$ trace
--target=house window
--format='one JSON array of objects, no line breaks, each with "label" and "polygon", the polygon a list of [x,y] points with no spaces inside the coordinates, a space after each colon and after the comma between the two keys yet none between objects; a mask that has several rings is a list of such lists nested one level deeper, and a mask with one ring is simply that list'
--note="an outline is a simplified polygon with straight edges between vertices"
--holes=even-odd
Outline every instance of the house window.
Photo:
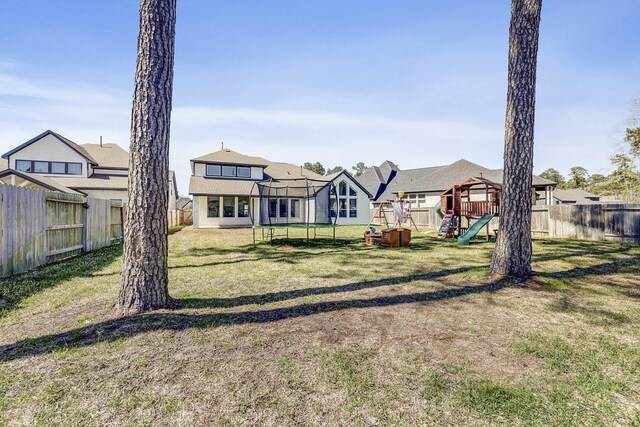
[{"label": "house window", "polygon": [[300,199],[292,199],[290,203],[290,216],[293,218],[297,218],[299,214]]},{"label": "house window", "polygon": [[233,197],[223,197],[223,217],[235,217],[235,198]]},{"label": "house window", "polygon": [[347,216],[347,199],[345,198],[340,198],[339,201],[339,217],[344,218],[348,217]]},{"label": "house window", "polygon": [[357,199],[355,198],[350,198],[349,201],[349,217],[352,218],[357,218]]},{"label": "house window", "polygon": [[427,207],[426,204],[426,196],[423,192],[423,194],[418,194],[417,197],[417,207],[419,208],[423,208]]},{"label": "house window", "polygon": [[220,217],[220,201],[219,197],[215,196],[216,197],[208,197],[207,208],[208,206],[207,212],[207,216],[211,218],[216,218]]},{"label": "house window", "polygon": [[346,196],[347,194],[347,185],[345,181],[341,181],[338,187],[340,197],[341,196]]},{"label": "house window", "polygon": [[251,168],[249,167],[237,167],[237,175],[238,177],[249,178],[251,177]]},{"label": "house window", "polygon": [[65,174],[66,172],[66,164],[62,162],[51,162],[51,168],[50,170],[52,174]]},{"label": "house window", "polygon": [[82,164],[80,163],[68,163],[67,166],[67,173],[71,175],[81,175],[82,173]]},{"label": "house window", "polygon": [[244,218],[249,217],[249,211],[250,201],[249,197],[239,197],[238,200],[238,217],[242,217]]},{"label": "house window", "polygon": [[335,198],[331,198],[330,203],[330,216],[331,218],[335,218],[337,215],[337,201]]},{"label": "house window", "polygon": [[270,199],[269,200],[269,204],[268,208],[269,212],[269,217],[271,217],[273,218],[277,216],[277,199],[273,198],[272,198]]},{"label": "house window", "polygon": [[236,176],[236,167],[234,166],[222,166],[222,175],[225,176],[232,177]]},{"label": "house window", "polygon": [[33,171],[36,173],[48,173],[49,171],[49,162],[39,161],[34,161],[33,164]]},{"label": "house window", "polygon": [[354,188],[350,186],[349,189],[349,196],[353,196],[353,197],[357,196],[357,192],[353,189]]},{"label": "house window", "polygon": [[221,166],[219,165],[206,165],[206,175],[209,176],[220,176],[221,174]]},{"label": "house window", "polygon": [[16,160],[15,166],[16,170],[24,172],[32,172],[32,168],[31,161],[20,160]]},{"label": "house window", "polygon": [[279,216],[283,218],[286,218],[288,213],[288,200],[286,199],[279,199]]}]

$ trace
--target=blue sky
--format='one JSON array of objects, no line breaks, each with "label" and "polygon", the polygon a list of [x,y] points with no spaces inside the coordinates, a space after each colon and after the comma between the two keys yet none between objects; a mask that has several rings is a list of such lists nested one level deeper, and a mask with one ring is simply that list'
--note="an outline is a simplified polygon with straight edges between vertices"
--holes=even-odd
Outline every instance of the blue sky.
[{"label": "blue sky", "polygon": [[[504,1],[240,1],[178,0],[171,166],[178,173],[180,192],[186,193],[189,171],[188,159],[219,149],[220,143],[239,152],[297,164],[319,160],[326,166],[341,165],[348,168],[360,160],[372,165],[390,159],[403,169],[444,164],[463,158],[491,167],[501,168],[506,96],[506,64],[510,2]],[[138,23],[138,4],[133,0],[85,1],[20,0],[0,2],[0,152],[4,152],[49,128],[81,143],[103,140],[128,146]],[[544,1],[539,54],[535,165],[537,173],[551,166],[566,174],[571,166],[583,165],[592,173],[607,173],[609,156],[615,152],[631,113],[631,100],[640,96],[640,25],[640,3],[633,1]]]}]

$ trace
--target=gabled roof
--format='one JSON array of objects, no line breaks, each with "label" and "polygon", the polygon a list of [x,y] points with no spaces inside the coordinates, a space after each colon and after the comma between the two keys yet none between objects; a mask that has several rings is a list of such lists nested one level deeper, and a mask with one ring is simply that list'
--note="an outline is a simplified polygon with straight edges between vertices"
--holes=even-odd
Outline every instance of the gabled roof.
[{"label": "gabled roof", "polygon": [[17,152],[21,150],[43,138],[49,135],[54,137],[68,146],[79,154],[87,159],[91,164],[95,165],[98,163],[91,156],[83,147],[64,137],[50,130],[48,130],[17,147],[2,155],[3,158],[7,158]]},{"label": "gabled roof", "polygon": [[[406,193],[425,192],[440,193],[455,185],[461,184],[470,177],[480,178],[496,184],[502,184],[503,172],[501,169],[490,169],[464,159],[462,159],[448,165],[405,170],[398,170],[394,178],[386,187],[384,192],[376,197],[375,200],[385,200],[395,198],[395,196],[400,190]],[[537,186],[556,185],[552,181],[533,175],[533,185]],[[368,180],[372,180],[369,176]]]},{"label": "gabled roof", "polygon": [[80,145],[96,162],[99,167],[106,168],[127,169],[129,161],[129,153],[118,145],[111,143],[106,143],[104,144],[84,144]]},{"label": "gabled roof", "polygon": [[0,171],[2,171],[8,168],[8,160],[4,159],[5,158],[0,158]]},{"label": "gabled roof", "polygon": [[345,175],[363,191],[367,194],[369,198],[373,197],[372,193],[359,182],[358,181],[352,174],[345,170],[343,170],[323,177],[326,181],[334,181],[338,178],[343,175]]},{"label": "gabled roof", "polygon": [[36,185],[44,188],[50,191],[56,191],[73,194],[82,194],[63,185],[54,179],[36,174],[23,172],[11,169],[5,169],[0,172],[0,178],[12,175],[30,182]]},{"label": "gabled roof", "polygon": [[177,200],[176,204],[176,208],[179,209],[184,209],[191,206],[193,201],[192,200],[191,198],[187,197],[181,197]]},{"label": "gabled roof", "polygon": [[257,166],[264,167],[268,166],[270,162],[262,158],[244,155],[228,149],[224,149],[192,159],[193,162],[213,162],[223,164],[236,164],[250,166]]},{"label": "gabled roof", "polygon": [[395,178],[399,170],[398,166],[394,163],[387,160],[379,166],[373,166],[368,168],[359,176],[355,178],[361,186],[365,188],[374,200],[378,199],[386,190],[388,186]]}]

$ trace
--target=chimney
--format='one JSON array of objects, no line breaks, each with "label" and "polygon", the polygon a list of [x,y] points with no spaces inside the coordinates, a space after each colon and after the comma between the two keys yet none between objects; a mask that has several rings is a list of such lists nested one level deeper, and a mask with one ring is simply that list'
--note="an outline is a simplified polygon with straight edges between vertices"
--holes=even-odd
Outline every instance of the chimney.
[{"label": "chimney", "polygon": [[104,146],[103,145],[103,139],[101,135],[100,137],[100,147]]},{"label": "chimney", "polygon": [[221,145],[221,149],[224,150],[224,143],[222,140]]}]

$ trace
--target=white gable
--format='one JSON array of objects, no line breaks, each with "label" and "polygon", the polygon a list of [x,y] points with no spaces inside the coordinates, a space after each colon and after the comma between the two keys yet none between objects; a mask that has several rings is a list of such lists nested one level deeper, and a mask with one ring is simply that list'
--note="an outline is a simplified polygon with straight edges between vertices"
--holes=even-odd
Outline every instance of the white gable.
[{"label": "white gable", "polygon": [[32,143],[20,150],[10,155],[9,160],[9,167],[15,170],[15,161],[20,160],[60,162],[73,162],[82,164],[82,176],[87,178],[88,166],[88,162],[86,158],[80,154],[51,134],[49,134]]}]

